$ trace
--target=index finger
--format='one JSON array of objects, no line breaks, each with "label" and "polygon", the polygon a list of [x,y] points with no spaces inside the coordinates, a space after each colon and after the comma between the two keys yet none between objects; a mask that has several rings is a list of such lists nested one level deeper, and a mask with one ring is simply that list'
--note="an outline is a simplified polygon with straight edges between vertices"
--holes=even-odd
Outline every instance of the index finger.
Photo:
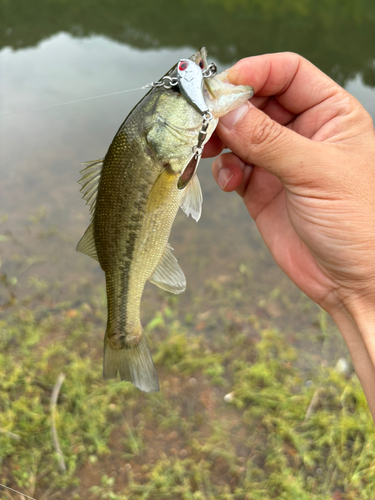
[{"label": "index finger", "polygon": [[228,80],[235,85],[251,85],[254,89],[254,94],[261,96],[274,96],[284,108],[295,114],[299,114],[319,104],[337,92],[338,85],[309,61],[296,53],[277,53],[245,58],[236,63],[228,72]]}]

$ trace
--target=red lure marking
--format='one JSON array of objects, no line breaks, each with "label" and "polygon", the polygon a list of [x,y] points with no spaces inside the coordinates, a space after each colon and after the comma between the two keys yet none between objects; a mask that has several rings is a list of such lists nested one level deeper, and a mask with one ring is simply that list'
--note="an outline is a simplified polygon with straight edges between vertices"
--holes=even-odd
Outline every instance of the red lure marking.
[{"label": "red lure marking", "polygon": [[199,66],[202,70],[204,66],[204,63],[202,59],[199,63]]},{"label": "red lure marking", "polygon": [[179,68],[181,71],[186,69],[187,67],[187,63],[185,62],[181,62],[179,66]]}]

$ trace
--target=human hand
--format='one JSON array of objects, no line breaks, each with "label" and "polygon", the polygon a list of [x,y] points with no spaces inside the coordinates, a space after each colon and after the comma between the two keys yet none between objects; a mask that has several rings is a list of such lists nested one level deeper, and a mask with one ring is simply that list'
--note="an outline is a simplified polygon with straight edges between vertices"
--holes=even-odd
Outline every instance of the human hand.
[{"label": "human hand", "polygon": [[375,395],[373,387],[375,378],[375,182],[375,134],[371,117],[357,100],[309,62],[296,54],[285,53],[252,57],[240,61],[228,72],[230,83],[252,85],[255,95],[251,101],[221,119],[214,137],[206,147],[206,156],[218,155],[224,144],[233,152],[221,155],[213,163],[213,174],[221,188],[227,192],[236,190],[243,200],[276,262],[300,289],[332,315],[344,336],[374,415],[375,411]]}]

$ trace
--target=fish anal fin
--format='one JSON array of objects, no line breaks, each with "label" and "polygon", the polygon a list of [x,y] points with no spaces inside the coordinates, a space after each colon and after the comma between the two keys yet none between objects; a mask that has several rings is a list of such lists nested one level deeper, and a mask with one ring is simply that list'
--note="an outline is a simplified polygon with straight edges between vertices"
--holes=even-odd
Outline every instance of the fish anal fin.
[{"label": "fish anal fin", "polygon": [[194,220],[198,222],[201,216],[202,210],[203,197],[200,185],[199,180],[196,173],[185,189],[184,194],[181,200],[180,208],[184,211],[187,216],[191,215]]},{"label": "fish anal fin", "polygon": [[173,255],[171,246],[167,244],[161,259],[153,274],[149,279],[150,282],[169,292],[176,294],[183,292],[186,288],[186,280],[183,272],[175,256]]},{"label": "fish anal fin", "polygon": [[85,254],[98,261],[98,257],[95,243],[94,236],[93,223],[91,223],[86,230],[83,236],[79,242],[76,248],[77,251]]}]

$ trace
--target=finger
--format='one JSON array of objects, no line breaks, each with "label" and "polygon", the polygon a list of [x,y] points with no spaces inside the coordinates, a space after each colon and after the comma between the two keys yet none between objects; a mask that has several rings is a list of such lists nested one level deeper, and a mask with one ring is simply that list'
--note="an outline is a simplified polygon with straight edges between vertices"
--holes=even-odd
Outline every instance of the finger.
[{"label": "finger", "polygon": [[265,97],[255,96],[248,101],[253,105],[253,106],[261,110],[271,118],[276,121],[282,125],[286,125],[293,121],[296,117],[296,115],[287,110],[273,97]]},{"label": "finger", "polygon": [[[266,98],[266,100],[262,103],[255,107],[261,110],[266,114],[273,120],[282,125],[286,125],[296,118],[296,115],[283,107],[274,97]],[[252,99],[250,104],[253,104]],[[264,99],[263,97],[259,99]]]},{"label": "finger", "polygon": [[216,158],[212,166],[213,175],[216,181],[223,191],[227,192],[236,191],[239,195],[243,197],[246,191],[250,176],[251,176],[252,166],[246,165],[242,161],[241,159],[231,153],[225,153]]},{"label": "finger", "polygon": [[245,84],[250,85],[254,88],[254,93],[259,96],[275,96],[280,104],[289,111],[295,114],[299,114],[316,105],[333,95],[340,87],[332,80],[311,63],[297,54],[291,53],[276,53],[242,59],[231,68],[228,73],[228,80],[235,85]]},{"label": "finger", "polygon": [[249,101],[253,106],[259,109],[263,109],[266,105],[268,101],[271,98],[268,96],[260,96],[254,95]]},{"label": "finger", "polygon": [[[279,124],[264,113],[247,102],[239,108],[220,119],[217,129],[218,135],[231,151],[247,164],[254,164],[266,169],[277,176],[285,183],[295,184],[308,181],[313,174],[314,178],[318,175],[327,176],[326,162],[322,160],[327,158],[326,150],[330,145],[314,142]],[[311,165],[314,165],[314,172],[311,172]]]},{"label": "finger", "polygon": [[244,196],[244,202],[252,218],[256,220],[258,216],[280,193],[284,188],[280,180],[276,176],[265,170],[257,166],[255,166],[249,183],[248,184],[246,192]]},{"label": "finger", "polygon": [[236,191],[242,197],[251,217],[255,220],[260,212],[283,190],[283,186],[279,179],[268,171],[256,166],[246,165],[242,160],[232,153],[225,153],[216,158],[212,166],[213,175],[216,181],[223,191],[228,192]]},{"label": "finger", "polygon": [[[261,110],[271,118],[282,125],[286,125],[299,134],[316,141],[322,141],[328,138],[334,128],[337,130],[336,122],[332,128],[330,122],[340,116],[345,116],[348,110],[348,100],[356,100],[340,87],[337,86],[337,93],[299,115],[297,115],[286,109],[282,105],[278,100],[278,96],[255,96],[249,101],[253,106]],[[362,116],[359,119],[363,122],[365,128],[365,121]]]},{"label": "finger", "polygon": [[206,144],[205,144],[202,156],[205,158],[212,157],[214,157],[220,154],[224,148],[224,145],[220,138],[214,133]]}]

